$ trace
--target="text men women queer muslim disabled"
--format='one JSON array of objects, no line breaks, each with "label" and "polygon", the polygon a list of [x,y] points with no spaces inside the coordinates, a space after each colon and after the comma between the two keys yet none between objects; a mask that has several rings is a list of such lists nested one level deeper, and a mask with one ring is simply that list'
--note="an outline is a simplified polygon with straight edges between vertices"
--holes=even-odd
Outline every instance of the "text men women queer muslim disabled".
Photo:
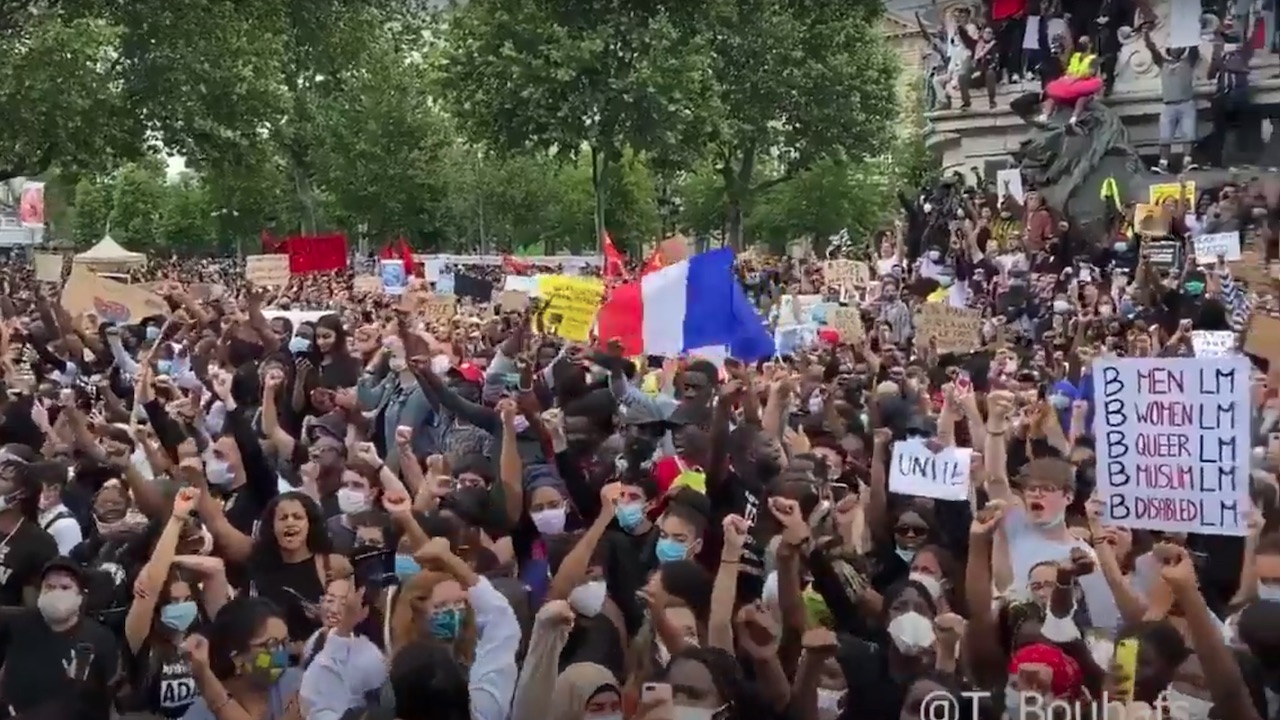
[{"label": "text men women queer muslim disabled", "polygon": [[1130,528],[1231,535],[1244,535],[1248,502],[1250,449],[1249,366],[1242,357],[1213,358],[1103,359],[1094,364],[1095,435],[1098,455],[1098,486],[1107,520]]}]

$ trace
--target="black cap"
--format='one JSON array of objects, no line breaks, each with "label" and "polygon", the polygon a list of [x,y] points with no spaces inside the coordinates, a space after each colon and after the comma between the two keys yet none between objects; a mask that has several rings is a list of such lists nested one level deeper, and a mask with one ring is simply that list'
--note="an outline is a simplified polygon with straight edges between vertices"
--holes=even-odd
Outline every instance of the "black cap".
[{"label": "black cap", "polygon": [[43,581],[48,574],[54,571],[58,571],[66,573],[72,576],[82,590],[86,587],[84,571],[80,564],[68,557],[64,556],[60,556],[49,561],[43,568],[40,574],[40,580]]}]

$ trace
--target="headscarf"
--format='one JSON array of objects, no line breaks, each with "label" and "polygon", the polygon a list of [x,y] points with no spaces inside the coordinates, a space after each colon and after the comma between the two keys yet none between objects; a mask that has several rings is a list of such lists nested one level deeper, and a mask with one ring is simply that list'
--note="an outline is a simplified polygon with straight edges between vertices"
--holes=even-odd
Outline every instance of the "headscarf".
[{"label": "headscarf", "polygon": [[1029,664],[1045,665],[1052,670],[1051,690],[1055,698],[1071,698],[1077,696],[1083,686],[1083,676],[1081,668],[1077,661],[1069,656],[1059,647],[1046,643],[1036,643],[1022,647],[1013,654],[1008,665],[1008,672],[1011,677],[1016,676],[1021,666]]},{"label": "headscarf", "polygon": [[602,690],[619,690],[617,680],[613,673],[603,666],[593,663],[582,662],[569,665],[557,677],[552,693],[549,720],[583,720],[587,703]]}]

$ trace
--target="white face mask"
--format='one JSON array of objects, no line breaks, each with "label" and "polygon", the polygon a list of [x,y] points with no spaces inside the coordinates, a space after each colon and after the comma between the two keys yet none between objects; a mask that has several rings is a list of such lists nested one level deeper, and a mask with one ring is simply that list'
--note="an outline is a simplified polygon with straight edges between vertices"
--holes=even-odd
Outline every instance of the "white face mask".
[{"label": "white face mask", "polygon": [[62,623],[71,619],[79,612],[82,601],[82,596],[78,591],[67,589],[44,590],[39,596],[37,602],[38,608],[44,618],[50,623]]},{"label": "white face mask", "polygon": [[593,617],[601,613],[607,594],[607,587],[605,581],[597,580],[588,582],[575,588],[570,594],[567,600],[574,611],[585,617]]},{"label": "white face mask", "polygon": [[401,357],[393,356],[388,362],[389,369],[393,372],[400,373],[407,369],[407,361]]},{"label": "white face mask", "polygon": [[449,370],[452,364],[448,355],[435,355],[431,361],[431,368],[433,372],[438,375],[443,375]]},{"label": "white face mask", "polygon": [[918,572],[913,572],[909,574],[909,580],[919,583],[925,587],[929,592],[935,603],[942,598],[942,587],[940,582],[935,578],[929,575]]},{"label": "white face mask", "polygon": [[228,487],[234,479],[229,463],[223,460],[218,459],[211,454],[206,454],[205,461],[205,471],[208,482],[213,485],[220,487]]},{"label": "white face mask", "polygon": [[763,604],[769,607],[777,607],[779,600],[779,586],[778,575],[775,570],[767,576],[763,587],[762,596],[762,600]]},{"label": "white face mask", "polygon": [[357,489],[348,487],[341,487],[337,493],[337,501],[339,509],[342,513],[349,515],[365,511],[371,507],[371,503],[367,494]]},{"label": "white face mask", "polygon": [[932,622],[920,613],[912,611],[899,616],[890,622],[887,629],[890,636],[899,650],[906,655],[915,655],[931,649],[936,641],[936,637]]},{"label": "white face mask", "polygon": [[556,507],[542,510],[531,514],[531,520],[541,535],[555,535],[564,533],[567,517],[567,511],[565,507]]}]

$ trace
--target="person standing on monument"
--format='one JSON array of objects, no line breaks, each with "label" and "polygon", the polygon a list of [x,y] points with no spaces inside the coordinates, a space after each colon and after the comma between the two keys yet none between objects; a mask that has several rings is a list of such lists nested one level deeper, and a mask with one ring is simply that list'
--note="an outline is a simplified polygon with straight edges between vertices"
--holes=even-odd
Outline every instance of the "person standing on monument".
[{"label": "person standing on monument", "polygon": [[1158,48],[1150,37],[1149,29],[1144,28],[1142,34],[1143,40],[1154,62],[1161,70],[1161,91],[1163,104],[1159,122],[1160,143],[1158,171],[1168,172],[1172,149],[1175,144],[1183,149],[1182,170],[1191,165],[1191,148],[1197,133],[1197,111],[1195,103],[1195,69],[1200,57],[1198,47]]}]

